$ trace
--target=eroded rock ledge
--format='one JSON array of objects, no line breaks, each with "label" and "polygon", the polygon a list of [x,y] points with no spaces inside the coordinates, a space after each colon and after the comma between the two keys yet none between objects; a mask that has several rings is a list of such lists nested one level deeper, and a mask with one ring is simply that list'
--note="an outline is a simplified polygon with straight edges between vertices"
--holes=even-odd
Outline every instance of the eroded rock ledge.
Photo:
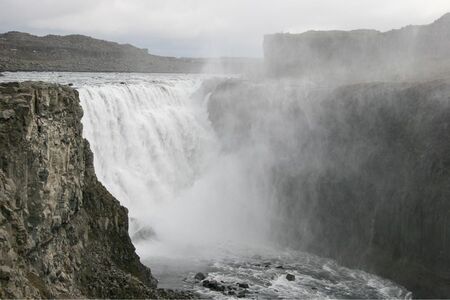
[{"label": "eroded rock ledge", "polygon": [[81,110],[77,91],[67,87],[39,82],[0,83],[0,294],[0,298],[20,298],[27,297],[38,298],[83,297],[114,298],[152,298],[180,296],[156,289],[156,281],[148,268],[141,264],[129,237],[127,212],[96,178],[93,167],[93,156],[87,141],[82,138]]}]

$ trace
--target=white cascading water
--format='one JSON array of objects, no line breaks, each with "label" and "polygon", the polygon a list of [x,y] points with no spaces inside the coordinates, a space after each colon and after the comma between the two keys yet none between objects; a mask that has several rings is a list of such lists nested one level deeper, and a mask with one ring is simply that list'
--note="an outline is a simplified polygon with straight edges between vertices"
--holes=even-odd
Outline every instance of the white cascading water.
[{"label": "white cascading water", "polygon": [[130,209],[131,217],[139,218],[146,214],[158,203],[172,200],[177,192],[190,185],[201,167],[201,162],[204,157],[203,151],[211,142],[212,137],[205,126],[193,113],[194,107],[187,104],[189,92],[193,90],[194,84],[182,82],[175,86],[167,86],[167,84],[141,84],[125,85],[113,84],[80,88],[80,97],[85,114],[83,122],[85,135],[88,139],[95,154],[95,167],[98,177],[123,204]]},{"label": "white cascading water", "polygon": [[90,142],[95,157],[94,162],[97,175],[111,193],[129,209],[131,235],[143,228],[155,232],[155,236],[147,236],[148,240],[135,241],[140,255],[144,257],[151,255],[186,255],[186,249],[193,255],[218,255],[217,248],[234,246],[241,247],[265,243],[267,231],[269,207],[261,201],[264,192],[259,181],[247,174],[262,166],[250,163],[253,159],[242,159],[247,154],[221,154],[218,143],[209,122],[206,107],[206,98],[196,98],[190,97],[202,81],[198,79],[176,80],[134,84],[110,84],[98,86],[85,86],[79,89],[80,97],[84,112],[84,134]]}]

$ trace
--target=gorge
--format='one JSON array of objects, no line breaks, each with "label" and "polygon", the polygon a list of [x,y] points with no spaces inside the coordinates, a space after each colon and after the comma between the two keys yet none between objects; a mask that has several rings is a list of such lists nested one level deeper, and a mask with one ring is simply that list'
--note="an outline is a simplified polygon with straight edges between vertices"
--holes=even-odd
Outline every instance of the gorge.
[{"label": "gorge", "polygon": [[[403,29],[387,34],[368,32],[308,33],[298,36],[278,34],[266,37],[266,73],[255,77],[242,75],[47,72],[5,72],[0,87],[0,168],[2,285],[0,297],[43,297],[162,298],[198,297],[303,298],[450,298],[450,223],[450,140],[448,136],[450,113],[450,79],[447,62],[449,14],[430,25]],[[417,42],[418,50],[400,62],[392,52],[392,39],[410,50],[405,40]],[[434,51],[422,52],[431,39],[410,38],[411,30],[432,38]],[[318,47],[333,52],[305,51]],[[344,75],[341,66],[350,60]],[[388,47],[377,40],[386,38]],[[409,65],[412,56],[417,65]],[[354,52],[362,57],[353,60]]]}]

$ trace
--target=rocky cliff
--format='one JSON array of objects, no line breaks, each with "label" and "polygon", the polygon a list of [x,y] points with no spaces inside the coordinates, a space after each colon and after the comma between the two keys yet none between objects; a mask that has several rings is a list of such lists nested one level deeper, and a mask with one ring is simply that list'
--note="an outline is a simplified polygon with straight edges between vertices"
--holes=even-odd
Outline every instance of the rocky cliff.
[{"label": "rocky cliff", "polygon": [[315,85],[301,85],[283,82],[248,82],[233,80],[218,85],[210,98],[208,108],[210,119],[226,151],[238,151],[242,147],[254,147],[265,149],[264,156],[254,156],[263,164],[272,166],[266,181],[272,183],[272,197],[276,201],[272,223],[274,238],[281,244],[335,259],[345,265],[366,270],[390,279],[405,286],[418,298],[446,298],[450,297],[450,168],[450,80],[443,80],[409,83],[370,83],[334,87]]},{"label": "rocky cliff", "polygon": [[148,268],[141,264],[129,237],[127,211],[103,186],[96,178],[93,167],[93,157],[87,141],[82,138],[82,126],[80,121],[82,114],[77,92],[70,88],[48,83],[25,82],[25,83],[0,83],[0,298],[59,298],[63,297],[126,298],[156,298],[161,296],[170,297],[175,294],[156,290],[156,282]]},{"label": "rocky cliff", "polygon": [[422,79],[444,74],[450,74],[450,59],[447,55],[450,51],[450,12],[429,25],[417,26],[409,26],[396,30],[381,32],[374,30],[335,31],[310,31],[299,34],[278,34],[266,35],[264,41],[264,53],[266,69],[270,76],[304,77],[315,79],[327,79],[353,81],[377,80]]}]

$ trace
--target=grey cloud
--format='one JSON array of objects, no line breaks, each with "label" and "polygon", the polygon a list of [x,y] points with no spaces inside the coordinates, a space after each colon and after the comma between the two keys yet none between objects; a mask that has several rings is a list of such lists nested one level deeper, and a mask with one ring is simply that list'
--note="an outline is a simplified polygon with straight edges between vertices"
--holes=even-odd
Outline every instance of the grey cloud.
[{"label": "grey cloud", "polygon": [[450,11],[450,1],[444,0],[313,0],[309,1],[295,0],[134,0],[39,0],[0,0],[0,31],[20,30],[38,34],[66,34],[77,33],[122,42],[132,43],[140,47],[148,48],[151,53],[169,55],[186,56],[262,56],[261,47],[263,34],[277,32],[301,32],[306,30],[372,28],[382,30],[401,27],[408,24],[424,24],[429,23],[444,13]]}]

